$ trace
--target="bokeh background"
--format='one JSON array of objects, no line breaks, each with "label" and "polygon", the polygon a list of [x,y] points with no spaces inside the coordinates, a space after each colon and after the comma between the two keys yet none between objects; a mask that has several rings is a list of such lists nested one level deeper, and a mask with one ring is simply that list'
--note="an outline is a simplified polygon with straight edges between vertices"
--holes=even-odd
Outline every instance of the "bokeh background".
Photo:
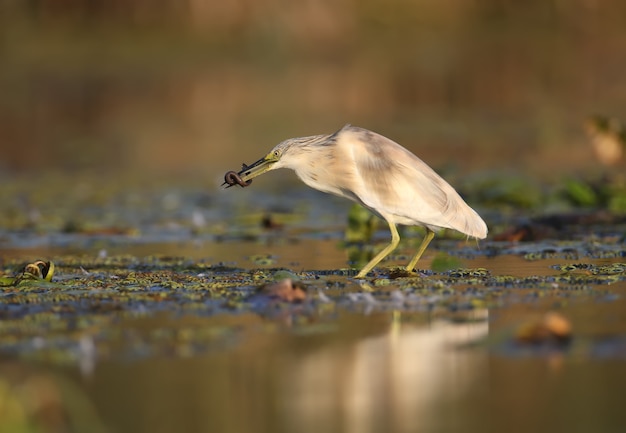
[{"label": "bokeh background", "polygon": [[259,158],[276,143],[288,137],[334,132],[347,122],[375,130],[408,147],[436,168],[452,164],[462,170],[517,170],[533,176],[553,177],[585,170],[602,170],[592,158],[582,124],[593,113],[621,116],[626,112],[626,2],[585,0],[531,0],[521,3],[499,0],[388,0],[234,0],[222,2],[206,0],[0,0],[0,172],[9,175],[49,172],[114,174],[125,172],[161,177],[193,176],[206,179],[207,188],[217,188],[223,172]]},{"label": "bokeh background", "polygon": [[[623,296],[626,183],[624,160],[610,168],[595,157],[584,123],[593,114],[626,119],[626,1],[613,0],[0,0],[0,275],[3,294],[0,311],[0,431],[64,431],[65,421],[83,421],[72,430],[98,432],[99,416],[111,432],[221,431],[403,432],[410,431],[617,431],[625,425],[623,405],[626,301]],[[372,129],[406,146],[445,176],[489,224],[489,239],[479,244],[448,233],[433,241],[419,269],[462,269],[412,283],[383,279],[373,292],[345,277],[347,267],[365,263],[389,237],[387,227],[349,209],[350,203],[306,188],[291,173],[267,174],[250,188],[219,189],[225,172],[260,158],[277,142],[290,137],[334,132],[347,123]],[[567,349],[550,341],[539,353],[513,348],[515,320],[535,330],[534,314],[557,309],[573,324],[573,344]],[[312,302],[287,308],[269,303],[259,284],[303,270]],[[55,279],[17,287],[21,268],[38,260],[55,262]],[[381,266],[405,264],[421,239],[421,232],[405,230],[399,254]],[[345,229],[366,233],[361,240],[350,239]],[[478,345],[475,339],[488,334],[492,339]]]}]

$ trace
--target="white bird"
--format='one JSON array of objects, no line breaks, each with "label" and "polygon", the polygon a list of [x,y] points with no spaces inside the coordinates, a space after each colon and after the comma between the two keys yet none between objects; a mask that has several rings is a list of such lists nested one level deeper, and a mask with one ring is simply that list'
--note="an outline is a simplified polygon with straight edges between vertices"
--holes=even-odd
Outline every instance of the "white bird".
[{"label": "white bird", "polygon": [[372,131],[349,125],[334,133],[330,134],[288,139],[278,144],[264,157],[237,173],[231,171],[225,174],[225,184],[247,186],[250,180],[268,171],[280,168],[291,168],[305,184],[320,191],[347,198],[360,204],[388,222],[391,233],[391,242],[382,250],[357,274],[356,278],[363,278],[382,260],[398,246],[400,238],[396,224],[424,226],[428,232],[406,268],[411,273],[436,232],[442,228],[454,229],[471,237],[483,239],[487,236],[487,226],[483,220],[460,196],[447,182],[418,157],[397,143]]}]

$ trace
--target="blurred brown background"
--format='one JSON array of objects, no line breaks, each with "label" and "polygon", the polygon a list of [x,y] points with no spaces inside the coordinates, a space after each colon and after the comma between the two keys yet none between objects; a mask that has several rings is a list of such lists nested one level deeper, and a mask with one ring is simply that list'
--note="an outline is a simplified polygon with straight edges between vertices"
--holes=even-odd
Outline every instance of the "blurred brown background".
[{"label": "blurred brown background", "polygon": [[511,168],[544,175],[596,169],[581,124],[593,112],[621,116],[626,113],[626,2],[586,0],[477,1],[369,0],[88,0],[0,0],[0,173],[59,171],[137,172],[175,176],[184,173],[218,179],[224,171],[259,158],[276,143],[288,137],[333,132],[347,122],[375,130],[407,146],[435,167],[452,163],[471,170]]}]

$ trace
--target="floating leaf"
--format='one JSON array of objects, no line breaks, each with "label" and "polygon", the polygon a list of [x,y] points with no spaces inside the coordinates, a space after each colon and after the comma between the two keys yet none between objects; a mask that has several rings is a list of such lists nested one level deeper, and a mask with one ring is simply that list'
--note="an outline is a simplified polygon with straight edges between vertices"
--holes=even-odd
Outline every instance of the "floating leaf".
[{"label": "floating leaf", "polygon": [[41,260],[27,264],[22,271],[17,277],[3,277],[0,281],[0,286],[13,286],[32,281],[42,281],[51,282],[55,272],[55,267],[54,263],[50,261],[46,262]]}]

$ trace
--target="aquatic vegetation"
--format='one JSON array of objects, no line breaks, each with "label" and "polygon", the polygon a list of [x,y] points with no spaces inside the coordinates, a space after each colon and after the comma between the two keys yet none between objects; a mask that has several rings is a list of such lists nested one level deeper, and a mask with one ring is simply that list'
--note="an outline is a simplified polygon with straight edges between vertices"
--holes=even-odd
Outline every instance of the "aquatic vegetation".
[{"label": "aquatic vegetation", "polygon": [[[624,282],[626,267],[624,263],[597,264],[581,263],[552,265],[553,274],[544,276],[514,276],[495,273],[486,268],[457,268],[439,273],[431,271],[424,274],[398,273],[398,269],[392,267],[387,276],[382,269],[369,285],[364,286],[351,279],[355,271],[296,271],[285,269],[260,269],[246,270],[213,265],[189,258],[173,256],[136,257],[123,255],[100,257],[58,256],[50,262],[37,261],[35,266],[45,279],[44,264],[55,270],[52,282],[39,278],[39,284],[24,284],[31,281],[14,279],[12,286],[5,285],[0,293],[0,352],[28,358],[45,359],[52,362],[79,363],[84,356],[85,337],[95,344],[89,356],[98,359],[116,353],[131,353],[135,356],[152,356],[157,353],[184,354],[200,353],[217,345],[233,343],[242,332],[253,330],[243,323],[219,324],[203,321],[226,315],[282,320],[287,316],[294,330],[329,320],[340,310],[368,312],[398,310],[408,312],[435,311],[453,313],[462,310],[500,306],[523,299],[530,302],[543,297],[570,298],[576,293],[584,293],[588,296],[606,296],[598,288],[604,285]],[[196,324],[180,329],[172,323],[147,332],[135,330],[124,323],[132,320],[163,316],[179,317]],[[30,274],[38,274],[32,264],[27,266]],[[267,332],[267,328],[259,328],[256,332]]]},{"label": "aquatic vegetation", "polygon": [[[344,225],[334,221],[345,209],[312,209],[309,198],[296,193],[285,198],[288,209],[261,206],[268,198],[256,197],[248,204],[216,204],[216,200],[230,200],[231,194],[220,198],[173,187],[140,194],[111,183],[100,189],[82,186],[79,204],[70,199],[75,191],[67,184],[63,194],[32,192],[27,206],[7,200],[0,207],[10,205],[9,211],[1,215],[0,244],[25,252],[2,255],[0,279],[0,355],[80,367],[85,372],[104,359],[134,359],[158,356],[187,357],[237,345],[245,337],[279,333],[303,335],[339,332],[337,323],[344,314],[399,314],[406,320],[423,320],[434,315],[445,320],[458,320],[458,313],[488,308],[497,311],[514,305],[551,306],[588,301],[613,302],[621,297],[625,281],[625,221],[620,215],[597,211],[538,214],[517,225],[508,222],[506,212],[491,214],[503,237],[478,243],[446,234],[434,241],[432,254],[416,274],[397,267],[424,234],[406,230],[404,245],[365,281],[354,278],[358,271],[344,266],[369,261],[377,247],[364,247],[359,243],[373,237],[376,219],[356,208],[350,215],[362,240],[345,244]],[[520,182],[498,187],[493,178],[491,197],[484,205],[494,206],[524,192]],[[309,269],[290,253],[305,250],[308,258],[333,253],[339,258],[325,269]],[[50,254],[32,256],[31,250],[42,243],[56,249]],[[240,210],[225,225],[225,214],[204,204],[208,201],[216,208]],[[0,185],[2,189],[30,191],[32,184]],[[530,209],[542,200],[515,198]],[[467,194],[481,201],[479,191],[468,183]],[[549,194],[537,186],[530,195]],[[104,209],[113,202],[116,213]],[[530,227],[520,237],[519,227]]]},{"label": "aquatic vegetation", "polygon": [[0,287],[19,286],[24,286],[30,283],[38,283],[29,285],[34,286],[34,285],[41,286],[41,283],[50,282],[55,272],[55,266],[53,262],[46,262],[39,260],[32,263],[29,263],[24,266],[22,271],[17,275],[13,277],[11,276],[4,276],[0,278]]}]

